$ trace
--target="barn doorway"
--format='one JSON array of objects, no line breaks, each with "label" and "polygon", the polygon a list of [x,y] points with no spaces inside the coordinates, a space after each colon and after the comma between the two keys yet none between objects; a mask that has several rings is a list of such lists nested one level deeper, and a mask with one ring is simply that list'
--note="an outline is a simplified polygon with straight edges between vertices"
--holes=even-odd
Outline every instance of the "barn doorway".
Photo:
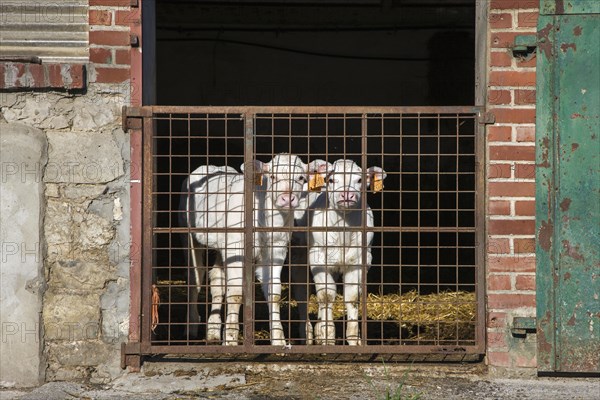
[{"label": "barn doorway", "polygon": [[475,81],[475,0],[380,0],[328,1],[295,0],[291,1],[176,1],[157,1],[157,65],[157,104],[172,105],[268,105],[410,106],[474,105]]},{"label": "barn doorway", "polygon": [[[155,346],[183,346],[175,352],[218,352],[217,347],[189,335],[189,307],[200,308],[200,321],[206,321],[209,303],[207,285],[198,301],[190,304],[189,263],[177,232],[182,181],[198,165],[225,165],[238,168],[245,155],[244,129],[247,118],[254,118],[254,155],[265,162],[278,152],[300,152],[306,163],[315,158],[350,159],[383,167],[388,174],[384,194],[364,193],[374,211],[378,230],[373,243],[373,264],[368,273],[363,295],[379,302],[383,316],[364,318],[364,347],[359,354],[383,350],[394,353],[481,353],[483,348],[482,194],[481,164],[477,165],[482,146],[476,101],[476,4],[475,0],[429,1],[302,1],[176,1],[156,2],[156,105],[148,117],[155,132],[152,151],[154,204],[152,281],[160,291],[159,323],[151,336]],[[252,352],[281,352],[268,346],[268,319],[257,310],[266,308],[263,298],[256,303],[252,338],[241,338]],[[304,343],[293,327],[299,320],[290,297],[282,318],[287,321],[286,336],[294,343]],[[418,314],[402,320],[402,304],[413,301]],[[345,345],[343,334],[338,338],[338,352],[355,352]],[[249,115],[247,106],[267,106],[266,112]],[[343,332],[344,312],[337,317],[338,332]],[[450,307],[456,311],[448,320],[439,318]],[[232,111],[204,108],[212,106],[232,107]],[[306,112],[305,106],[322,106]],[[293,284],[284,271],[290,290]],[[378,313],[367,308],[363,314]]]}]

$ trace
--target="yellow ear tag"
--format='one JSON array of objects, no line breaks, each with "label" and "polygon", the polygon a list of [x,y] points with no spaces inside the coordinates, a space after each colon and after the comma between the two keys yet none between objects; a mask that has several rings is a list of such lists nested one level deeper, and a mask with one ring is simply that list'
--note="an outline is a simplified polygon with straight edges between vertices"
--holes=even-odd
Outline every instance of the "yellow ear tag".
[{"label": "yellow ear tag", "polygon": [[262,186],[263,182],[263,174],[261,173],[255,173],[255,184],[261,186]]},{"label": "yellow ear tag", "polygon": [[310,178],[309,183],[309,190],[312,191],[321,191],[321,189],[324,185],[325,183],[324,179],[321,174],[315,174]]},{"label": "yellow ear tag", "polygon": [[375,178],[373,182],[373,192],[378,192],[380,191],[384,188],[383,181],[382,179]]}]

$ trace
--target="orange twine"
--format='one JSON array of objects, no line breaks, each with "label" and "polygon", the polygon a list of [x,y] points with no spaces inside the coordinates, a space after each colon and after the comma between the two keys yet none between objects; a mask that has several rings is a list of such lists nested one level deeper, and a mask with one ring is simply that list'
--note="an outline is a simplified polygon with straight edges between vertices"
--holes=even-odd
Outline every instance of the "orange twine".
[{"label": "orange twine", "polygon": [[155,332],[155,330],[159,322],[159,314],[158,310],[160,302],[160,295],[158,287],[154,284],[152,286],[152,300],[151,321],[152,324],[151,327],[152,332]]}]

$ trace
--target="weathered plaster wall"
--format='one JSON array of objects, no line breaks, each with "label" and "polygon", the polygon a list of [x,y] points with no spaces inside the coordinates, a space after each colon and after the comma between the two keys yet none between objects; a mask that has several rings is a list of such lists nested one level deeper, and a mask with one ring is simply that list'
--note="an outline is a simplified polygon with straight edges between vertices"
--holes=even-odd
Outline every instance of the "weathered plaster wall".
[{"label": "weathered plaster wall", "polygon": [[[45,380],[87,379],[98,382],[106,381],[120,373],[120,342],[125,341],[128,334],[129,279],[129,137],[121,130],[121,106],[128,103],[129,84],[90,84],[85,93],[73,94],[57,92],[27,92],[1,93],[1,118],[9,123],[17,123],[40,130],[48,144],[47,163],[43,174],[45,210],[40,242],[45,243],[45,252],[43,260],[46,289],[43,294],[42,325],[36,340],[43,338],[43,351],[47,364]],[[7,225],[19,224],[21,220],[13,218]]]}]

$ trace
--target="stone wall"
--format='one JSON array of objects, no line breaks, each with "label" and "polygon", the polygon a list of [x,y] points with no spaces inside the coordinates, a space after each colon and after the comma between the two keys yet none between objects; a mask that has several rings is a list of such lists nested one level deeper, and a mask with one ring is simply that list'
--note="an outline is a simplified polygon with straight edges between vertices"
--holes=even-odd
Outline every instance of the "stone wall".
[{"label": "stone wall", "polygon": [[[120,343],[126,340],[128,334],[129,308],[129,165],[130,153],[129,138],[121,128],[121,107],[128,103],[129,83],[107,84],[91,83],[84,92],[5,92],[0,94],[1,119],[8,123],[40,129],[48,144],[47,162],[43,174],[45,210],[40,244],[43,251],[43,270],[46,283],[43,298],[41,325],[35,340],[43,344],[45,380],[89,379],[93,382],[104,382],[120,374]],[[23,166],[17,166],[20,170],[10,173],[22,175],[26,181],[29,176]],[[18,224],[22,222],[17,215],[11,223]]]}]

